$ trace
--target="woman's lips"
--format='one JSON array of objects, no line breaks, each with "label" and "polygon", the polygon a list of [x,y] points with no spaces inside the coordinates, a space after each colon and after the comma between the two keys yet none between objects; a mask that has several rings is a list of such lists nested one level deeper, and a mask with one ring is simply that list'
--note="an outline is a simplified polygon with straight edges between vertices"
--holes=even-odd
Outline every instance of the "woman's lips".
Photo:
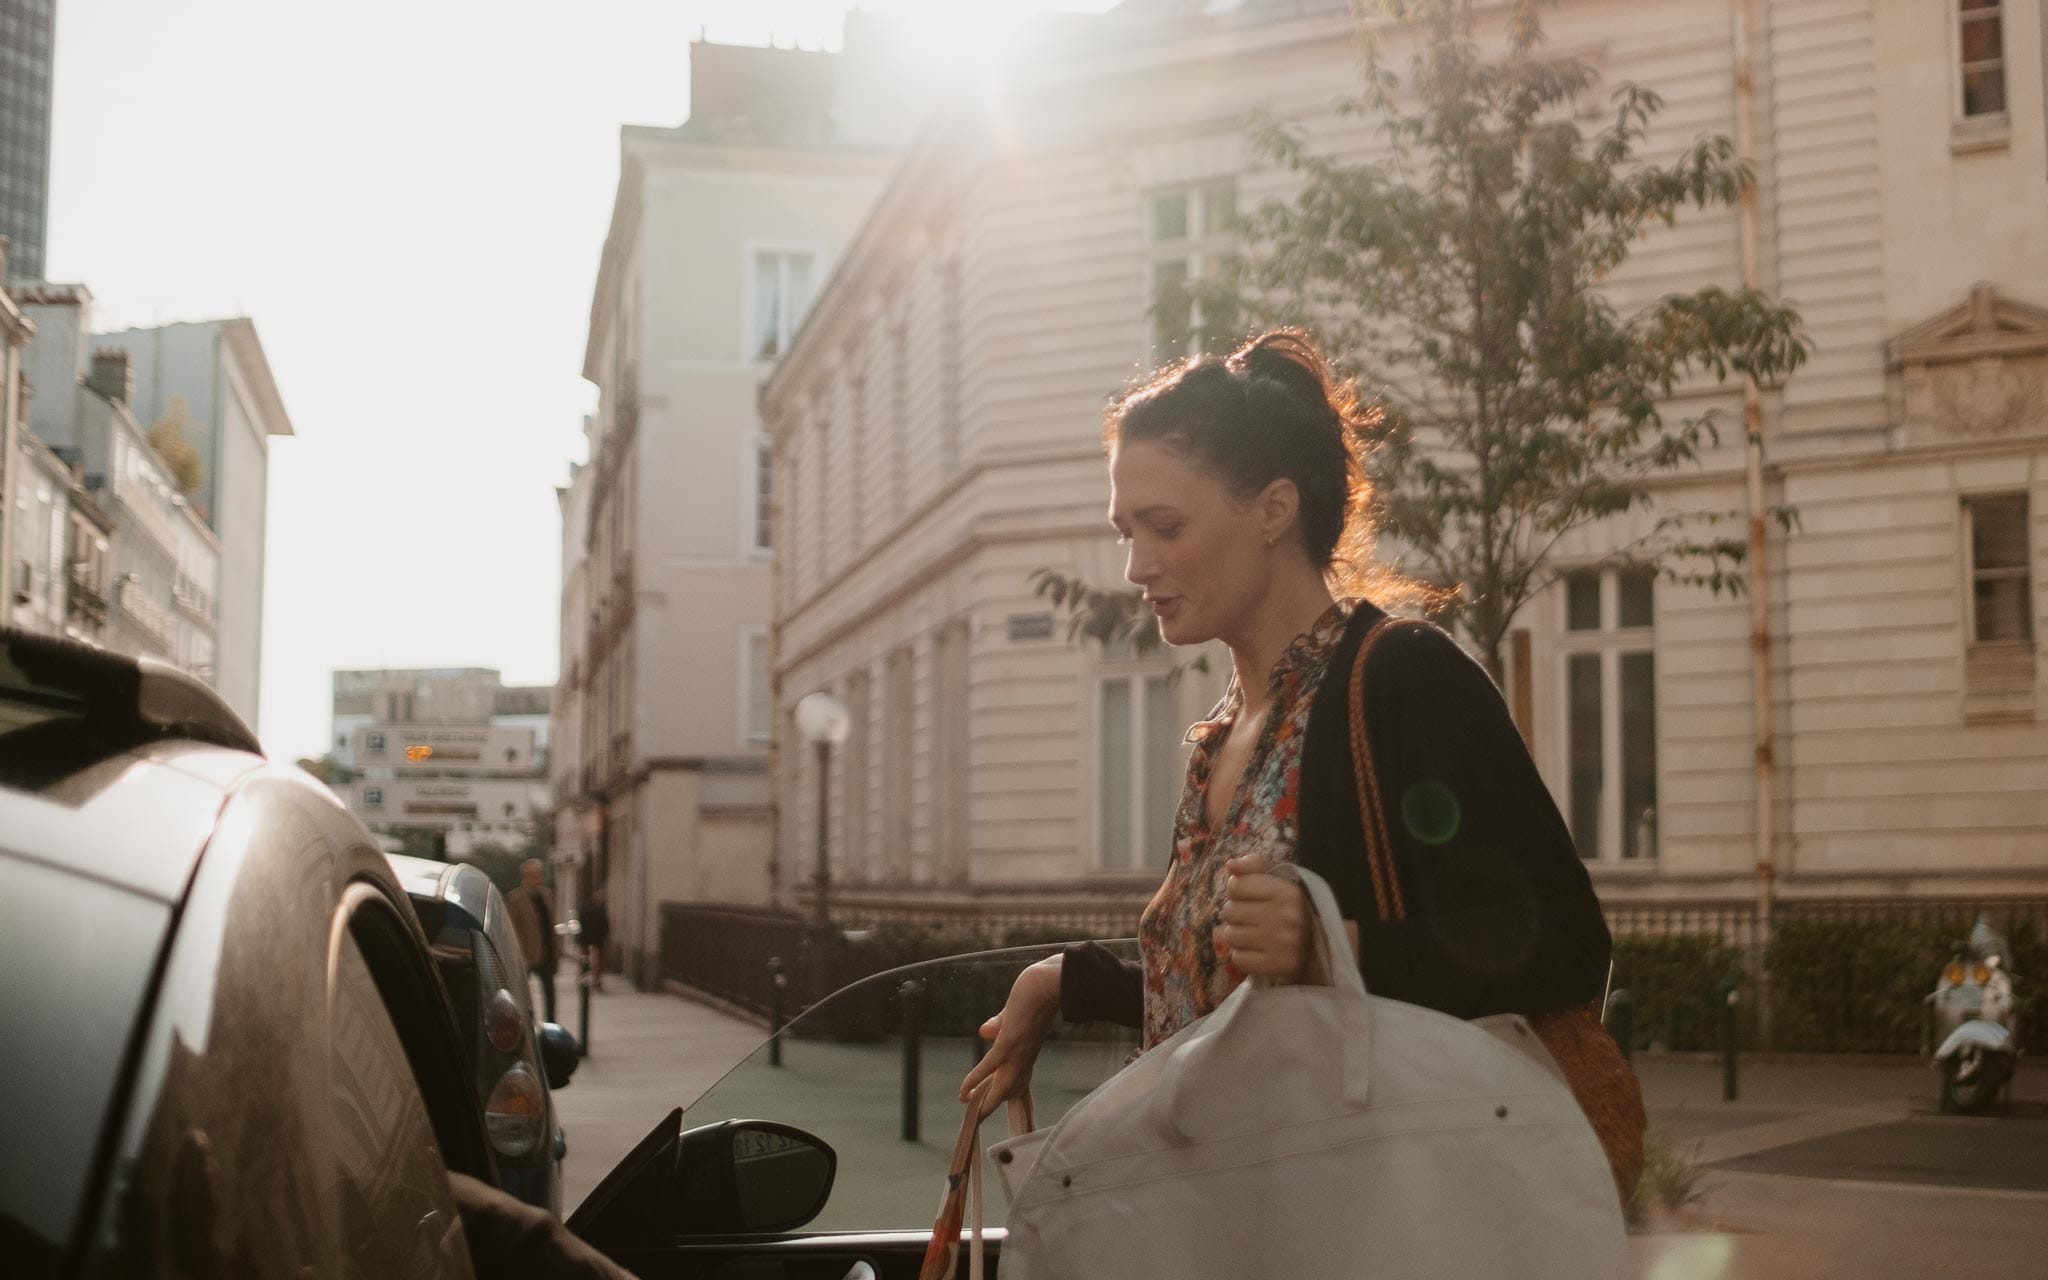
[{"label": "woman's lips", "polygon": [[1150,603],[1157,617],[1162,621],[1169,620],[1178,609],[1180,604],[1179,598],[1168,597],[1150,600]]}]

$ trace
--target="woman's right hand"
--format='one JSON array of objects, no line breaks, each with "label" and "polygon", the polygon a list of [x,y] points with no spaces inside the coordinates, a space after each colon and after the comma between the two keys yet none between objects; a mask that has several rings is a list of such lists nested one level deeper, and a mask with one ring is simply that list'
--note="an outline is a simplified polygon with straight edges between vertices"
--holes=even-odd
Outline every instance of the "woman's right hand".
[{"label": "woman's right hand", "polygon": [[964,1104],[984,1081],[992,1081],[983,1103],[984,1114],[1028,1088],[1036,1058],[1056,1019],[1060,1004],[1061,956],[1054,956],[1024,969],[1015,982],[1003,1010],[980,1026],[981,1037],[992,1042],[981,1061],[965,1077],[958,1096]]}]

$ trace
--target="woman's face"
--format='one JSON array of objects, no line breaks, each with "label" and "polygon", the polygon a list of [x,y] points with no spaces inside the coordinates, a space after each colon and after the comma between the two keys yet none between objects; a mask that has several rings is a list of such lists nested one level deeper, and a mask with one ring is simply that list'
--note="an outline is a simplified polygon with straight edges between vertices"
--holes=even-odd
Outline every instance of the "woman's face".
[{"label": "woman's face", "polygon": [[1135,441],[1114,447],[1110,459],[1111,498],[1110,519],[1128,550],[1126,579],[1141,589],[1159,621],[1162,638],[1172,645],[1192,645],[1235,633],[1240,622],[1251,615],[1268,582],[1268,551],[1256,504],[1235,496],[1215,472],[1154,441]]}]

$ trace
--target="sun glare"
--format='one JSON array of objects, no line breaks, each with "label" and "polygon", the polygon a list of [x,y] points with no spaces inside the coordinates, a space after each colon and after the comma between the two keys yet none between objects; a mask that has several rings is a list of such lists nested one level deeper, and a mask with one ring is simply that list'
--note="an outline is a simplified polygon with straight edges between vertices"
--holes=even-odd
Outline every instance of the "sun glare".
[{"label": "sun glare", "polygon": [[914,45],[922,60],[969,74],[999,69],[1033,17],[1055,7],[1042,3],[1020,3],[1015,0],[897,0],[874,7],[903,16],[915,23]]}]

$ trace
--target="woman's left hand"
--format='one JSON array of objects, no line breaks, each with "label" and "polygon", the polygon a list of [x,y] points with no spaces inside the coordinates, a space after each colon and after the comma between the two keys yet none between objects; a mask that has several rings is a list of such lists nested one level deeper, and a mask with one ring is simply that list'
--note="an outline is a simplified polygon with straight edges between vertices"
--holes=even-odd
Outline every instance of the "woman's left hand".
[{"label": "woman's left hand", "polygon": [[1309,934],[1308,897],[1298,882],[1272,875],[1267,862],[1259,857],[1246,856],[1230,859],[1226,865],[1227,877],[1222,923],[1214,935],[1225,955],[1246,975],[1287,983],[1323,981]]}]

